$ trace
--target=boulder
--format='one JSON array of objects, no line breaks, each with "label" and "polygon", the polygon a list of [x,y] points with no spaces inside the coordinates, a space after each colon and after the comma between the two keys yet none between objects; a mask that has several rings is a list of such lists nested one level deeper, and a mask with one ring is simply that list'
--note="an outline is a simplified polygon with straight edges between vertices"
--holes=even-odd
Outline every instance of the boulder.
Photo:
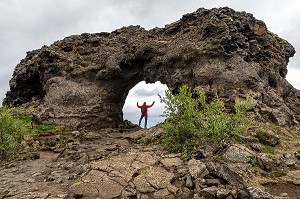
[{"label": "boulder", "polygon": [[194,186],[193,180],[191,175],[189,173],[186,177],[186,181],[185,186],[188,188],[193,188]]},{"label": "boulder", "polygon": [[189,160],[188,164],[189,172],[192,178],[193,177],[194,179],[198,178],[202,178],[208,174],[209,174],[209,171],[207,169],[205,164],[199,160],[192,159],[190,160]]},{"label": "boulder", "polygon": [[259,167],[265,171],[272,171],[280,169],[281,161],[279,161],[279,160],[268,157],[268,155],[264,153],[259,154],[256,158],[256,161]]},{"label": "boulder", "polygon": [[244,146],[240,144],[236,144],[227,148],[225,152],[222,157],[226,160],[236,163],[246,163],[251,162],[251,160],[255,157],[256,153]]},{"label": "boulder", "polygon": [[227,189],[218,189],[217,191],[217,195],[216,193],[218,199],[224,199],[230,196],[231,194],[231,190]]},{"label": "boulder", "polygon": [[271,131],[259,131],[256,133],[258,138],[261,143],[271,146],[273,146],[273,147],[279,144],[280,142],[280,138],[275,132]]},{"label": "boulder", "polygon": [[251,197],[251,199],[274,199],[274,196],[273,196],[267,192],[259,188],[253,187],[248,187],[248,189],[246,190],[248,190]]},{"label": "boulder", "polygon": [[232,168],[225,164],[222,164],[219,168],[217,172],[218,177],[224,180],[230,185],[237,187],[240,186],[244,186],[246,182],[243,177]]},{"label": "boulder", "polygon": [[206,199],[215,199],[217,195],[218,188],[214,186],[210,187],[204,188],[200,191],[200,195]]},{"label": "boulder", "polygon": [[299,164],[299,161],[295,153],[286,153],[288,154],[283,154],[283,157],[281,159],[284,164],[289,167],[296,167],[297,164]]},{"label": "boulder", "polygon": [[291,183],[298,186],[300,185],[300,170],[291,170],[293,171],[289,171],[286,176],[281,177],[281,179],[282,181]]}]

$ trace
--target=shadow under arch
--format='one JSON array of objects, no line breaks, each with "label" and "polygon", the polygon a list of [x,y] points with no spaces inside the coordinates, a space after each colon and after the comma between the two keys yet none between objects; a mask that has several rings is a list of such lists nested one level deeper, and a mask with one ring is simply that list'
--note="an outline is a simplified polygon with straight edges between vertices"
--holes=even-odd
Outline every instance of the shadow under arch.
[{"label": "shadow under arch", "polygon": [[[144,101],[148,104],[151,104],[154,100],[155,102],[154,106],[149,109],[148,120],[147,128],[148,127],[152,127],[164,121],[165,117],[162,116],[164,109],[165,104],[160,102],[160,100],[158,94],[162,96],[164,96],[165,92],[168,88],[167,85],[163,84],[159,81],[157,81],[154,83],[147,83],[144,81],[140,81],[142,82],[137,83],[129,92],[126,98],[125,103],[123,109],[123,119],[131,122],[135,124],[138,124],[140,116],[140,110],[136,105],[137,101],[138,102],[140,106]],[[141,126],[144,126],[144,120],[142,120]]]}]

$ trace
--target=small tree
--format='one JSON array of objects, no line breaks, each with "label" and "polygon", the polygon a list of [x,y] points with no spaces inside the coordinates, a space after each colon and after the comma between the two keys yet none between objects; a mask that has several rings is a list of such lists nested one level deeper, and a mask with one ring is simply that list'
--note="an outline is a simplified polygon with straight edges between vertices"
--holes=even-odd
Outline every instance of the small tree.
[{"label": "small tree", "polygon": [[160,101],[166,104],[164,114],[167,118],[165,123],[161,125],[164,130],[161,139],[161,143],[164,148],[172,152],[182,152],[187,153],[195,148],[200,137],[203,137],[212,141],[218,145],[220,143],[238,135],[249,128],[252,124],[252,119],[246,115],[246,111],[254,104],[253,98],[248,94],[246,100],[241,100],[237,99],[235,103],[235,114],[230,114],[225,112],[223,103],[217,95],[208,103],[205,95],[202,90],[197,89],[195,98],[192,97],[192,91],[186,84],[180,87],[178,94],[173,95],[171,90],[167,90],[164,97],[160,96]]},{"label": "small tree", "polygon": [[161,101],[166,104],[165,108],[164,115],[167,119],[163,125],[164,133],[163,132],[161,143],[163,147],[170,151],[175,152],[190,151],[194,146],[195,139],[199,136],[198,130],[199,116],[195,110],[197,110],[197,101],[192,98],[192,94],[191,89],[185,85],[180,88],[179,94],[173,95],[171,90],[165,90],[165,97],[159,96]]}]

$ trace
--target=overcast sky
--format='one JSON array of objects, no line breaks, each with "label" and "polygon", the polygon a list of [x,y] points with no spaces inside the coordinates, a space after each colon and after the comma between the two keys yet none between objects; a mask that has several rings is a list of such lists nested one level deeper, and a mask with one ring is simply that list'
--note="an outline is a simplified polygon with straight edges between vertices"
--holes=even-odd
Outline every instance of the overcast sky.
[{"label": "overcast sky", "polygon": [[[295,87],[300,90],[300,0],[294,0],[195,0],[0,0],[0,99],[4,98],[6,93],[9,89],[8,82],[12,75],[15,66],[26,56],[26,52],[40,48],[44,45],[49,45],[70,35],[80,34],[86,32],[90,33],[103,32],[110,32],[123,26],[136,25],[140,25],[148,30],[157,27],[162,27],[175,21],[180,19],[183,14],[189,13],[195,11],[201,7],[208,8],[229,6],[237,11],[245,11],[253,14],[256,18],[264,21],[270,31],[289,41],[296,48],[296,55],[289,60],[287,80]],[[136,101],[151,103],[155,99],[157,103],[150,110],[149,121],[152,125],[162,120],[157,116],[163,111],[163,105],[159,104],[156,92],[163,92],[164,87],[158,84],[154,84],[147,91],[145,95],[145,84],[141,83],[139,87],[135,88],[131,91],[124,108],[125,117],[136,123],[138,120],[139,111],[136,107]]]}]

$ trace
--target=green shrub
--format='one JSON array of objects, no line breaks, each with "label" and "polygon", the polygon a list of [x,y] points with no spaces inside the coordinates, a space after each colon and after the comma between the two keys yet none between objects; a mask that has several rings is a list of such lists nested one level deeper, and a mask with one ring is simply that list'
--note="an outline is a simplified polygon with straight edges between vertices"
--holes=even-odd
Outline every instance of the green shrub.
[{"label": "green shrub", "polygon": [[23,134],[28,132],[28,128],[26,127],[26,123],[28,119],[28,118],[23,115],[22,114],[18,109],[10,107],[5,106],[0,108],[0,159],[13,158],[14,156],[17,152],[18,144],[22,138]]},{"label": "green shrub", "polygon": [[234,109],[235,107],[235,114],[230,114],[224,111],[224,105],[218,96],[215,96],[209,103],[204,93],[200,90],[195,90],[196,97],[193,97],[192,91],[187,85],[183,85],[180,89],[178,94],[172,94],[172,90],[167,90],[164,97],[159,96],[161,101],[166,104],[164,114],[166,118],[166,122],[162,124],[163,132],[160,142],[164,148],[172,152],[181,152],[188,153],[195,149],[200,137],[201,138],[205,138],[212,141],[219,146],[224,141],[226,141],[238,135],[249,128],[252,124],[252,119],[246,115],[246,111],[254,104],[253,98],[248,94],[245,100],[236,99]]},{"label": "green shrub", "polygon": [[2,106],[4,107],[0,107],[0,159],[12,159],[16,156],[20,149],[19,144],[23,138],[24,134],[29,134],[33,136],[33,137],[37,137],[38,133],[40,132],[52,130],[57,131],[55,130],[60,130],[60,127],[51,125],[42,125],[44,124],[39,125],[33,124],[32,120],[32,116],[29,116],[21,112],[18,108],[14,107]]},{"label": "green shrub", "polygon": [[197,114],[195,111],[197,107],[197,102],[192,97],[191,89],[186,86],[181,86],[179,94],[173,95],[171,90],[167,90],[164,97],[159,96],[161,101],[166,104],[164,115],[167,119],[165,123],[161,126],[164,130],[161,139],[161,143],[164,148],[172,152],[178,152],[189,151],[193,150],[195,140],[199,137],[197,124],[199,119]]}]

